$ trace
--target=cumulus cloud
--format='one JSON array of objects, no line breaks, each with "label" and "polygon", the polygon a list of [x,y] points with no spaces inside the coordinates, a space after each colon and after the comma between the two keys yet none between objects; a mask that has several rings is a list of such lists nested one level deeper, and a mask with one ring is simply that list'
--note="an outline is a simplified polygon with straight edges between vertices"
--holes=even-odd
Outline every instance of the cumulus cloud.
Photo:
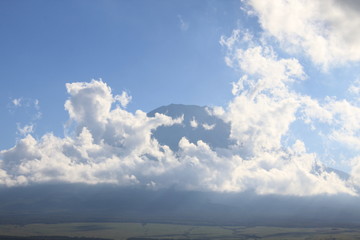
[{"label": "cumulus cloud", "polygon": [[132,98],[127,92],[123,91],[121,95],[117,95],[115,96],[115,100],[116,100],[120,103],[123,108],[127,108],[125,107],[131,102]]},{"label": "cumulus cloud", "polygon": [[[290,133],[292,123],[301,121],[306,124],[310,125],[311,130],[322,129],[316,133],[332,142],[346,146],[352,155],[359,156],[360,133],[358,124],[359,108],[357,97],[359,84],[357,79],[350,86],[348,92],[354,96],[354,101],[332,97],[317,99],[296,92],[292,85],[307,79],[300,62],[295,58],[279,58],[271,45],[275,40],[281,45],[276,45],[291,54],[305,53],[316,64],[324,70],[350,62],[360,61],[360,54],[359,35],[355,33],[360,24],[359,6],[355,1],[271,1],[247,0],[247,6],[243,9],[247,14],[257,16],[263,31],[260,38],[255,38],[252,33],[245,29],[235,29],[229,37],[221,36],[220,43],[226,50],[225,63],[241,74],[240,80],[233,83],[232,91],[234,98],[230,103],[225,111],[221,111],[217,114],[231,124],[231,136],[238,144],[232,147],[237,150],[239,154],[247,159],[251,159],[255,156],[262,156],[265,152],[278,151],[286,146],[285,138]],[[355,170],[352,175],[357,174]]]},{"label": "cumulus cloud", "polygon": [[[228,56],[233,63],[235,68],[241,71],[243,75],[237,83],[233,83],[233,88],[232,93],[236,96],[230,103],[226,112],[223,117],[226,121],[231,123],[231,137],[237,141],[238,145],[251,155],[262,149],[277,149],[281,147],[281,139],[288,130],[291,123],[296,119],[295,114],[300,106],[299,95],[290,91],[288,85],[295,81],[301,81],[305,76],[301,64],[295,59],[279,59],[271,47],[267,46],[256,45],[250,41],[247,48],[243,49],[233,44],[227,45],[228,49]],[[233,42],[235,38],[241,38],[238,31],[234,31],[231,37],[227,40],[223,37],[223,41],[230,41]]]},{"label": "cumulus cloud", "polygon": [[122,184],[134,184],[139,182],[138,178],[151,173],[155,174],[161,172],[161,168],[174,158],[172,153],[167,146],[160,146],[155,139],[151,138],[151,132],[159,126],[176,124],[180,123],[182,119],[172,119],[164,115],[157,114],[152,118],[147,117],[145,112],[139,111],[133,114],[126,111],[118,106],[112,109],[112,105],[116,100],[116,96],[112,96],[111,89],[104,82],[94,80],[89,83],[74,83],[66,85],[70,97],[65,104],[65,109],[69,112],[70,120],[75,122],[76,127],[73,134],[64,138],[57,137],[50,133],[45,135],[38,140],[29,135],[19,141],[13,148],[1,151],[0,155],[2,171],[5,171],[7,178],[2,180],[3,184],[11,185],[36,182],[57,181],[94,183],[107,182]]},{"label": "cumulus cloud", "polygon": [[[108,85],[101,81],[94,80],[86,83],[81,82],[66,84],[69,97],[64,106],[74,124],[73,133],[63,138],[48,133],[37,140],[29,133],[12,148],[0,151],[0,183],[10,186],[53,181],[94,184],[101,183],[113,183],[126,186],[133,185],[141,185],[153,188],[175,187],[190,190],[233,191],[241,191],[252,190],[259,194],[280,194],[305,195],[346,193],[355,194],[352,188],[335,174],[321,170],[321,164],[317,163],[315,154],[307,153],[303,143],[299,142],[288,148],[284,149],[279,146],[280,136],[284,134],[293,117],[295,105],[285,99],[284,93],[279,94],[281,101],[268,102],[259,90],[256,96],[248,89],[242,94],[237,95],[227,110],[214,109],[213,113],[221,113],[232,123],[232,137],[239,141],[231,149],[214,150],[206,143],[202,141],[192,143],[183,137],[179,143],[179,151],[173,152],[167,145],[161,145],[152,136],[152,131],[160,126],[168,126],[181,123],[183,119],[173,119],[160,113],[151,118],[139,110],[132,114],[114,103],[118,100]],[[238,119],[241,101],[245,101],[244,107],[264,110],[256,113],[245,111],[247,120]],[[275,123],[275,114],[281,108],[285,122]],[[274,143],[268,144],[264,138],[274,138]],[[242,123],[246,123],[246,127],[236,130]],[[268,117],[268,125],[260,120]],[[242,152],[245,148],[249,149],[247,155]],[[269,87],[261,87],[262,91],[269,90]],[[270,58],[272,65],[277,60]],[[279,82],[274,86],[283,86]],[[287,68],[283,67],[284,72],[288,72]],[[260,133],[260,126],[265,129]],[[281,63],[287,65],[286,60]],[[246,141],[251,143],[243,145]]]},{"label": "cumulus cloud", "polygon": [[360,35],[358,30],[360,26],[360,10],[357,1],[351,1],[331,0],[327,1],[297,0],[293,1],[279,0],[274,1],[248,0],[247,2],[252,8],[251,14],[258,16],[260,24],[265,31],[279,41],[283,48],[291,52],[304,52],[310,57],[312,61],[326,69],[331,66],[348,62],[360,60]]},{"label": "cumulus cloud", "polygon": [[[263,42],[256,42],[248,37],[249,33],[245,31],[245,38],[239,30],[235,30],[230,37],[222,37],[220,43],[227,48],[227,54],[225,62],[242,74],[238,82],[233,83],[232,93],[234,97],[225,110],[217,111],[217,115],[221,117],[231,125],[231,137],[237,143],[231,148],[240,155],[245,161],[236,167],[239,174],[235,174],[238,183],[231,186],[254,188],[259,193],[283,193],[299,195],[315,194],[323,191],[327,193],[346,192],[352,192],[351,184],[343,182],[334,174],[318,170],[324,168],[315,154],[307,153],[304,143],[298,139],[290,149],[284,140],[294,122],[301,120],[306,124],[323,123],[331,125],[332,129],[329,134],[328,138],[338,141],[342,140],[336,134],[343,133],[346,128],[347,137],[354,136],[354,130],[358,128],[355,123],[358,108],[340,101],[329,98],[321,103],[311,97],[295,92],[292,88],[292,84],[306,80],[306,76],[300,63],[294,58],[282,58],[278,57],[272,47]],[[309,188],[301,187],[307,183],[313,186]],[[248,171],[250,164],[253,171]],[[330,180],[332,187],[328,185]]]},{"label": "cumulus cloud", "polygon": [[[227,63],[243,75],[233,85],[233,99],[226,108],[215,107],[207,111],[220,117],[231,125],[230,138],[235,142],[227,149],[213,149],[203,141],[192,143],[185,138],[180,139],[178,152],[173,152],[168,146],[159,144],[151,134],[157,127],[181,124],[183,119],[173,119],[165,115],[157,114],[153,117],[149,117],[143,112],[139,110],[133,113],[124,110],[131,98],[128,94],[114,95],[110,87],[101,81],[67,83],[66,88],[69,96],[64,105],[69,114],[69,126],[76,126],[70,130],[68,136],[61,138],[49,133],[36,140],[30,133],[31,128],[23,128],[24,137],[12,148],[0,152],[0,180],[2,184],[14,185],[53,181],[70,182],[79,182],[91,184],[104,183],[113,183],[121,185],[141,185],[153,188],[160,188],[174,186],[181,189],[221,191],[243,191],[252,190],[259,194],[309,195],[346,193],[352,195],[356,194],[354,187],[357,183],[355,166],[351,182],[340,179],[335,173],[326,171],[315,153],[308,153],[304,143],[300,139],[289,145],[284,143],[284,137],[289,133],[290,125],[300,118],[309,124],[320,122],[342,126],[337,130],[333,130],[330,134],[335,141],[346,142],[344,138],[355,137],[358,127],[357,108],[348,103],[330,99],[325,103],[320,103],[308,96],[304,96],[292,90],[292,84],[303,81],[306,76],[300,63],[295,58],[279,58],[272,47],[265,44],[256,43],[248,32],[242,33],[236,29],[230,37],[222,37],[220,43],[227,48]],[[210,131],[216,126],[201,122],[203,128]],[[198,127],[199,123],[193,118],[189,123],[194,128]],[[357,144],[356,141],[347,140],[347,144]]]}]

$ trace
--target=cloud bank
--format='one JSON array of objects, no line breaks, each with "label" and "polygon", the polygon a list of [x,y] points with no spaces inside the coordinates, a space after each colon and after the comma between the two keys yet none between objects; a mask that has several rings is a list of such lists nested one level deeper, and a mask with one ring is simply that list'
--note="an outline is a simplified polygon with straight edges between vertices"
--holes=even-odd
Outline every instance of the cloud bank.
[{"label": "cloud bank", "polygon": [[[100,80],[65,84],[69,97],[64,104],[69,116],[67,127],[68,136],[61,138],[49,133],[36,140],[30,130],[22,129],[24,134],[29,133],[12,148],[0,151],[0,184],[10,186],[49,182],[85,183],[89,184],[110,183],[123,186],[140,185],[155,189],[173,187],[185,190],[223,191],[230,192],[254,191],[258,194],[275,194],[303,196],[325,194],[344,194],[357,195],[360,184],[360,161],[358,156],[360,148],[360,107],[356,102],[330,97],[319,100],[295,91],[293,85],[309,80],[301,63],[294,57],[284,58],[279,56],[269,42],[274,38],[280,43],[281,47],[290,53],[302,52],[323,70],[332,66],[360,60],[360,35],[350,34],[358,25],[359,19],[356,14],[359,8],[350,7],[356,2],[318,1],[263,1],[247,0],[248,13],[257,16],[264,33],[259,40],[247,29],[235,29],[230,36],[221,36],[220,43],[226,50],[225,63],[240,74],[239,80],[233,83],[232,93],[234,97],[226,107],[215,107],[208,110],[231,125],[230,137],[235,143],[226,149],[213,149],[204,141],[192,143],[184,137],[178,142],[179,150],[175,152],[165,145],[161,145],[151,134],[159,126],[169,126],[182,123],[183,118],[173,119],[161,113],[149,118],[144,111],[129,112],[124,109],[131,100],[131,96],[124,92],[120,95],[114,95],[110,87]],[[327,130],[317,132],[330,141],[350,149],[356,154],[349,161],[352,167],[350,178],[346,180],[327,170],[316,153],[308,152],[305,141],[299,138],[292,141],[286,140],[292,133],[293,125],[300,122],[314,131],[325,126]],[[214,126],[202,125],[192,118],[191,123],[192,128],[202,127],[210,131]],[[356,80],[348,91],[356,95],[358,86]],[[345,13],[349,8],[354,17],[351,21]]]},{"label": "cloud bank", "polygon": [[[301,76],[302,72],[297,64],[292,61],[277,60],[272,57],[268,63],[276,66],[280,69],[276,74],[279,79],[271,87],[265,83],[255,91],[245,91],[236,96],[223,113],[223,117],[231,123],[231,137],[238,141],[231,149],[212,150],[204,141],[198,141],[195,145],[184,138],[179,141],[179,151],[173,153],[168,146],[159,144],[152,136],[152,131],[160,126],[168,126],[181,123],[182,119],[173,119],[160,113],[150,118],[143,111],[128,112],[123,108],[118,96],[112,94],[111,88],[101,81],[93,80],[89,83],[81,82],[67,84],[66,88],[70,96],[64,105],[69,114],[69,125],[73,131],[67,137],[60,138],[49,133],[38,139],[28,135],[19,141],[13,148],[1,151],[0,156],[1,162],[0,183],[10,186],[54,181],[91,184],[102,183],[112,183],[124,186],[133,185],[141,185],[153,188],[175,187],[188,190],[233,191],[253,190],[260,194],[281,194],[304,195],[344,193],[355,194],[349,183],[342,180],[334,173],[323,171],[320,164],[316,162],[315,154],[307,153],[303,142],[299,141],[284,149],[280,141],[281,136],[287,132],[290,123],[295,119],[294,114],[299,105],[291,96],[284,84],[290,76]],[[261,58],[261,52],[259,48],[249,56]],[[262,91],[274,91],[275,97],[263,95]],[[274,141],[267,141],[270,137]]]}]

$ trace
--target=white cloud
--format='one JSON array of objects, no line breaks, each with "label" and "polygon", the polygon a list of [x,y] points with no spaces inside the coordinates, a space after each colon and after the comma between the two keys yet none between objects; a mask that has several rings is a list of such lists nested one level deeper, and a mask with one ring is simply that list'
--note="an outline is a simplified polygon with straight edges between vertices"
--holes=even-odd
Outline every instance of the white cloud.
[{"label": "white cloud", "polygon": [[[241,48],[231,42],[240,42],[244,45],[244,41],[238,41],[234,38],[244,39],[241,35],[239,31],[234,31],[230,39],[231,44],[227,44],[228,50],[228,56],[232,59],[233,67],[239,70],[244,74],[237,83],[234,83],[232,92],[235,96],[229,105],[227,111],[223,116],[226,121],[231,123],[231,137],[236,140],[245,155],[249,154],[251,155],[264,149],[270,150],[281,148],[281,139],[287,132],[291,123],[296,119],[295,114],[300,106],[299,97],[300,96],[290,91],[288,86],[290,83],[304,79],[305,75],[299,62],[295,59],[279,59],[271,47],[266,45],[257,45],[250,41],[245,49]],[[222,37],[222,41],[228,42],[225,37]]]},{"label": "white cloud", "polygon": [[[241,191],[252,190],[259,194],[311,195],[344,193],[355,194],[351,184],[342,180],[335,174],[324,171],[315,154],[307,152],[304,143],[298,140],[291,146],[284,145],[283,140],[298,115],[307,123],[318,121],[341,126],[350,137],[358,128],[357,109],[345,102],[327,100],[327,104],[322,104],[312,98],[298,94],[291,89],[291,84],[305,80],[305,74],[299,62],[292,58],[280,58],[270,46],[253,42],[250,34],[234,31],[230,38],[222,37],[221,42],[227,49],[227,58],[233,68],[242,73],[242,77],[233,86],[234,98],[226,108],[216,107],[207,110],[212,114],[222,117],[231,127],[230,137],[236,142],[229,149],[213,150],[204,142],[190,143],[185,137],[179,141],[179,151],[175,153],[167,146],[160,145],[152,136],[153,130],[160,126],[168,126],[181,123],[183,119],[172,119],[160,113],[151,118],[139,110],[132,114],[124,109],[131,98],[124,92],[120,95],[113,95],[110,87],[105,82],[93,80],[88,83],[79,82],[66,84],[69,97],[65,104],[71,121],[76,125],[74,132],[63,139],[48,133],[38,140],[29,135],[22,139],[12,148],[0,152],[1,165],[0,180],[3,184],[12,185],[51,181],[82,182],[91,184],[102,183],[115,183],[121,185],[139,184],[153,188],[159,188],[173,186],[184,189],[223,191]],[[199,124],[193,117],[189,124],[195,129]],[[211,130],[215,125],[200,124],[205,129]],[[336,132],[332,132],[333,139],[340,139]],[[120,102],[122,108],[113,103]]]},{"label": "white cloud", "polygon": [[360,10],[356,5],[356,1],[344,1],[330,0],[326,1],[314,0],[295,0],[291,1],[283,0],[268,1],[256,0],[250,0],[246,2],[253,8],[252,13],[256,14],[263,29],[270,35],[274,37],[281,43],[282,47],[290,52],[303,51],[310,57],[312,61],[326,69],[337,64],[343,64],[349,61],[360,61],[360,35],[358,30],[360,26]]},{"label": "white cloud", "polygon": [[16,98],[12,100],[12,104],[16,107],[20,107],[21,106],[22,98]]},{"label": "white cloud", "polygon": [[[79,182],[91,184],[104,183],[115,183],[121,185],[141,185],[153,188],[162,188],[172,186],[183,189],[222,191],[239,191],[252,190],[259,194],[274,194],[307,195],[345,193],[354,194],[353,189],[335,175],[321,170],[321,164],[317,163],[315,154],[307,153],[303,143],[298,141],[291,147],[283,149],[279,139],[285,134],[292,119],[297,106],[283,94],[275,95],[281,99],[271,99],[263,93],[266,88],[249,98],[250,89],[236,96],[226,111],[215,108],[213,112],[225,115],[232,125],[232,136],[239,141],[244,140],[232,149],[224,149],[219,152],[214,151],[204,142],[191,143],[184,137],[179,143],[179,151],[175,153],[167,146],[163,146],[151,137],[152,131],[161,125],[181,124],[182,119],[172,119],[164,115],[158,114],[151,118],[141,111],[131,113],[113,104],[117,100],[105,82],[93,80],[89,83],[78,83],[66,84],[70,96],[65,105],[71,119],[76,125],[75,132],[64,138],[57,137],[50,133],[36,140],[30,134],[18,141],[14,148],[0,151],[0,183],[10,186],[52,181],[71,182]],[[245,149],[250,150],[247,155],[240,151]],[[274,64],[275,58],[270,58],[269,63]],[[241,123],[247,125],[241,129]],[[281,112],[280,116],[274,117]],[[287,61],[278,60],[283,63]]]},{"label": "white cloud", "polygon": [[156,140],[151,137],[152,131],[159,126],[177,124],[183,119],[172,119],[164,115],[158,114],[151,118],[147,117],[145,112],[137,111],[134,115],[118,107],[112,108],[112,104],[116,101],[109,88],[104,82],[94,80],[89,83],[77,83],[67,84],[67,88],[70,98],[66,101],[65,106],[69,113],[71,121],[75,121],[76,127],[75,132],[64,138],[57,137],[50,133],[37,140],[29,135],[19,141],[13,148],[1,151],[0,155],[2,174],[6,177],[2,180],[3,184],[12,185],[37,182],[55,181],[78,182],[93,184],[102,182],[107,183],[116,183],[122,185],[145,183],[151,182],[151,176],[160,174],[170,162],[175,161],[173,154],[167,146],[160,146]]},{"label": "white cloud", "polygon": [[131,102],[132,98],[127,92],[123,91],[121,95],[116,95],[115,98],[116,101],[120,102],[120,103],[123,108],[127,108],[125,107]]},{"label": "white cloud", "polygon": [[213,128],[217,125],[215,124],[211,124],[211,125],[204,123],[203,125],[202,123],[202,127],[206,130],[210,130],[215,129]]},{"label": "white cloud", "polygon": [[232,49],[237,42],[238,44],[240,37],[240,30],[238,29],[236,29],[232,31],[232,35],[229,37],[221,36],[220,39],[219,44],[227,48],[228,49]]},{"label": "white cloud", "polygon": [[326,108],[316,100],[308,96],[301,97],[301,101],[304,106],[302,110],[303,115],[301,117],[304,122],[308,124],[312,124],[312,121],[315,119],[320,122],[325,123],[331,124],[333,121],[333,117],[334,117],[332,112],[331,109]]},{"label": "white cloud", "polygon": [[234,95],[238,95],[244,88],[244,81],[245,83],[248,79],[247,75],[243,75],[238,81],[239,82],[233,82],[232,85],[232,94]]},{"label": "white cloud", "polygon": [[333,100],[328,103],[325,107],[333,113],[334,119],[334,124],[336,127],[332,132],[330,137],[334,140],[343,143],[353,149],[360,150],[360,108],[351,104],[347,100],[337,101]]},{"label": "white cloud", "polygon": [[[296,121],[302,121],[310,126],[312,130],[327,126],[326,132],[318,131],[319,136],[339,145],[346,146],[351,154],[360,153],[360,109],[357,102],[352,103],[347,100],[339,100],[334,97],[327,97],[321,101],[306,95],[299,94],[292,89],[292,83],[301,81],[306,78],[301,65],[296,59],[282,59],[277,57],[273,49],[267,45],[267,41],[255,42],[248,38],[244,38],[241,31],[234,31],[230,38],[222,37],[223,46],[228,47],[225,62],[231,62],[231,66],[243,75],[238,82],[234,83],[232,92],[235,97],[230,103],[226,111],[218,114],[231,124],[231,136],[238,144],[232,147],[242,156],[253,161],[254,157],[264,158],[268,152],[279,151],[287,145],[282,141],[286,135],[291,133],[291,124]],[[357,94],[358,82],[354,81],[348,91],[353,94]],[[264,182],[258,182],[256,186],[267,186],[259,192],[272,192]],[[300,173],[305,176],[314,177],[307,171]],[[292,177],[296,176],[297,172],[293,168]],[[296,191],[311,191],[300,188]],[[258,171],[262,172],[264,170],[261,166]],[[326,176],[327,180],[335,176]],[[317,162],[316,158],[313,158],[313,163]],[[358,174],[355,170],[353,178]],[[277,172],[281,174],[288,174],[285,172]],[[328,188],[327,184],[321,187]],[[283,4],[295,4],[295,2]],[[337,180],[335,184],[342,182]],[[263,2],[266,6],[269,3]],[[257,176],[253,181],[257,181]],[[281,183],[272,183],[277,185]]]},{"label": "white cloud", "polygon": [[[323,193],[331,194],[341,192],[353,193],[351,184],[344,182],[334,174],[323,171],[322,166],[315,154],[307,153],[304,143],[298,140],[289,148],[283,141],[284,137],[289,134],[291,124],[297,120],[302,120],[306,123],[311,124],[315,121],[333,125],[338,114],[335,109],[341,110],[341,107],[334,108],[334,103],[339,104],[339,101],[334,101],[331,106],[329,98],[326,104],[321,104],[310,96],[302,95],[292,90],[292,85],[307,78],[299,61],[293,58],[279,58],[271,46],[267,45],[267,41],[257,42],[248,37],[244,37],[241,31],[234,31],[229,38],[222,37],[220,43],[227,48],[226,63],[242,74],[238,82],[234,83],[232,91],[234,98],[229,104],[225,111],[218,111],[217,115],[221,117],[231,125],[231,136],[236,142],[232,149],[245,159],[235,167],[235,171],[231,174],[232,179],[226,186],[231,189],[253,189],[260,194],[276,194],[309,195]],[[336,122],[342,126],[347,124]],[[245,30],[245,35],[250,35]]]},{"label": "white cloud", "polygon": [[334,141],[342,144],[352,151],[360,151],[360,107],[344,99],[339,101],[335,98],[326,98],[324,102],[320,104],[318,101],[307,96],[301,98],[303,105],[302,113],[303,112],[302,120],[306,123],[314,126],[314,127],[320,123],[325,124],[330,128],[327,138],[332,141]]},{"label": "white cloud", "polygon": [[69,112],[70,118],[74,120],[80,124],[90,124],[105,123],[110,113],[110,109],[112,104],[114,100],[111,93],[111,89],[104,83],[101,80],[99,81],[92,80],[90,83],[81,82],[73,83],[67,83],[66,86],[67,91],[71,98],[67,100],[65,104],[65,109]]},{"label": "white cloud", "polygon": [[193,128],[197,128],[198,126],[198,124],[194,116],[190,121],[190,126]]},{"label": "white cloud", "polygon": [[[180,142],[180,159],[183,164],[178,167],[174,176],[182,177],[179,181],[190,188],[194,188],[194,182],[199,185],[195,188],[210,189],[216,191],[240,191],[253,190],[259,194],[274,194],[304,196],[308,195],[327,194],[345,193],[353,195],[354,191],[335,174],[322,171],[315,171],[322,165],[317,164],[315,155],[306,153],[302,142],[297,142],[291,147],[283,151],[264,151],[261,155],[255,156],[247,160],[242,159],[239,155],[233,154],[227,157],[221,156],[212,150],[203,141],[198,141],[197,144],[192,144],[184,138]],[[187,171],[181,173],[181,171],[185,164]]]}]

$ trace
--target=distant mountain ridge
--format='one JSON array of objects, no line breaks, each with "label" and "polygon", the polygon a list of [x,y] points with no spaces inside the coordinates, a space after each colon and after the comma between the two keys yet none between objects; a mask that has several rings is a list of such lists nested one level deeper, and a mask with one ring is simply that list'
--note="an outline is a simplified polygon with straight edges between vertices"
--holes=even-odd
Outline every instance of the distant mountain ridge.
[{"label": "distant mountain ridge", "polygon": [[200,140],[206,143],[213,148],[227,148],[233,142],[229,139],[230,133],[230,125],[216,116],[210,114],[206,106],[187,105],[179,104],[172,104],[160,107],[146,114],[150,117],[154,117],[155,113],[160,113],[175,118],[183,117],[183,123],[171,126],[162,126],[156,129],[153,133],[153,137],[157,139],[160,144],[169,146],[173,151],[177,151],[179,142],[182,137],[186,137],[191,143],[195,143]]}]

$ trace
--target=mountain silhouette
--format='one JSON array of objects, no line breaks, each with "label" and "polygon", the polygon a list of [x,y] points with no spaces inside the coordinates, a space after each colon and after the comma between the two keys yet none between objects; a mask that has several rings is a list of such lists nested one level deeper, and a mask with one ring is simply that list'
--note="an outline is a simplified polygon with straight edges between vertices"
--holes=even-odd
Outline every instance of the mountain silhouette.
[{"label": "mountain silhouette", "polygon": [[160,113],[175,118],[183,117],[183,123],[170,126],[162,126],[157,128],[153,133],[153,137],[157,139],[160,144],[169,146],[174,151],[178,150],[178,144],[181,138],[185,137],[192,143],[196,143],[200,140],[208,144],[212,149],[221,148],[227,148],[232,142],[229,137],[230,135],[230,125],[218,117],[211,114],[208,107],[204,106],[173,104],[160,107],[146,114],[150,117],[154,117],[155,113]]}]

